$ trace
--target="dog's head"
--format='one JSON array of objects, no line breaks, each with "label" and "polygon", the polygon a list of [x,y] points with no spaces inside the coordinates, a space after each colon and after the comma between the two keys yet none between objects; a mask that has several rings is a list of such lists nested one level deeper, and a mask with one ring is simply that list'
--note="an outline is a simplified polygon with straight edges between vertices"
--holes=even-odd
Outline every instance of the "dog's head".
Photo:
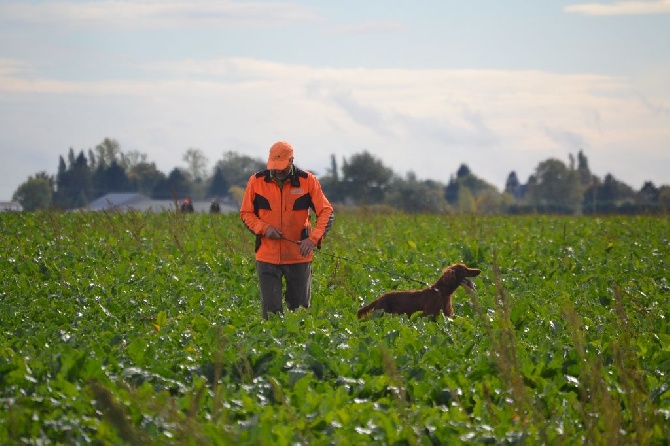
[{"label": "dog's head", "polygon": [[468,268],[465,264],[456,264],[452,265],[447,269],[452,270],[459,284],[464,286],[472,290],[476,290],[475,284],[467,277],[474,277],[478,276],[481,272],[481,270],[476,268]]}]

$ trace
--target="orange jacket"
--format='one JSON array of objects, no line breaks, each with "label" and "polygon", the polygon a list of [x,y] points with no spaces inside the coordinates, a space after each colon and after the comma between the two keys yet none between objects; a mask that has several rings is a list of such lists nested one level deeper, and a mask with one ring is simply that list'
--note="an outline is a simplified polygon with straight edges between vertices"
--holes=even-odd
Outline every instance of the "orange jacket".
[{"label": "orange jacket", "polygon": [[[271,178],[269,170],[260,171],[249,178],[240,210],[240,216],[249,230],[256,235],[256,260],[276,264],[287,264],[308,262],[312,260],[312,253],[305,257],[300,254],[300,246],[293,242],[309,238],[319,248],[321,241],[331,226],[334,218],[333,207],[325,196],[317,179],[312,173],[294,167],[291,176],[285,180],[281,190],[275,180]],[[270,239],[263,236],[266,230],[271,225],[279,229],[283,235],[282,239]],[[316,215],[316,226],[312,228],[309,216],[310,208]]]}]

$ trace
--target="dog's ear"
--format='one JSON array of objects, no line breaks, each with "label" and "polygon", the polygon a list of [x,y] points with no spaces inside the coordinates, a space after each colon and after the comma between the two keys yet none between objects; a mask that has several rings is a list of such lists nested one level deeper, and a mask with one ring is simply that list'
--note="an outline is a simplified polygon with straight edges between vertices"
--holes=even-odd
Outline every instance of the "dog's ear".
[{"label": "dog's ear", "polygon": [[451,283],[456,280],[457,274],[456,270],[453,266],[453,265],[444,269],[444,270],[437,283],[440,284],[447,285]]}]

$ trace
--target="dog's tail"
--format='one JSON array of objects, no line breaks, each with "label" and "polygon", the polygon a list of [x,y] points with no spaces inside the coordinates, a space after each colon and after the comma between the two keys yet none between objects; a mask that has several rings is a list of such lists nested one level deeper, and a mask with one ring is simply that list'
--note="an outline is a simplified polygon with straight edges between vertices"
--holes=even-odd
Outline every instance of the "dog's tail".
[{"label": "dog's tail", "polygon": [[373,311],[374,311],[376,302],[373,301],[373,302],[365,306],[360,308],[357,313],[357,315],[359,319],[367,316]]}]

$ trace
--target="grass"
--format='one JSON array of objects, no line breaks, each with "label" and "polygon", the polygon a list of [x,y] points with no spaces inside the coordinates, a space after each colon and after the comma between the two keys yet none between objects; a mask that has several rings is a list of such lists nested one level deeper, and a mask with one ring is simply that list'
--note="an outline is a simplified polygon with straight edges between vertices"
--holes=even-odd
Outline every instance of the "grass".
[{"label": "grass", "polygon": [[[29,213],[0,215],[0,277],[4,283],[0,296],[0,441],[12,444],[449,444],[456,443],[519,444],[668,444],[670,409],[670,341],[667,267],[670,253],[666,219],[646,217],[456,217],[358,213],[340,214],[321,251],[315,254],[312,308],[261,319],[253,256],[253,240],[236,215]],[[462,261],[482,269],[477,292],[456,291],[453,319],[375,315],[358,321],[355,310],[385,291],[422,286],[413,281],[434,282],[445,265]]]}]

